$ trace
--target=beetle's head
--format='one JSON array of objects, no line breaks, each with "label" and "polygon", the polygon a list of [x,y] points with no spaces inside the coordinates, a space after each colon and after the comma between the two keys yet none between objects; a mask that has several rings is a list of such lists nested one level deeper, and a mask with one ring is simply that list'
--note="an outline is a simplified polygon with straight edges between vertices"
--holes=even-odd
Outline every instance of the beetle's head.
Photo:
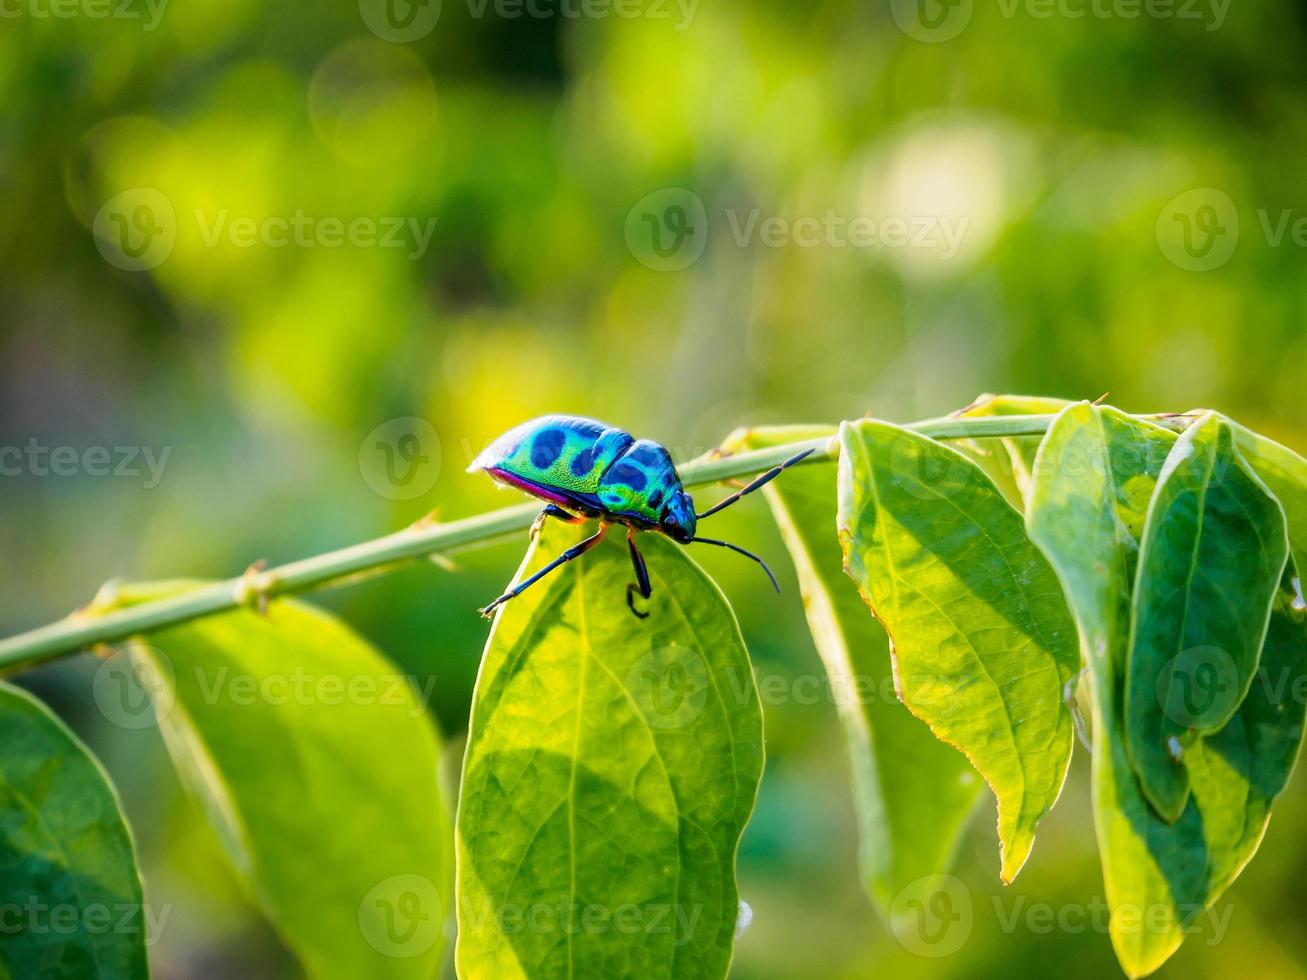
[{"label": "beetle's head", "polygon": [[679,489],[669,499],[664,508],[660,524],[661,530],[675,540],[683,544],[689,543],[694,537],[697,525],[694,505],[690,495]]}]

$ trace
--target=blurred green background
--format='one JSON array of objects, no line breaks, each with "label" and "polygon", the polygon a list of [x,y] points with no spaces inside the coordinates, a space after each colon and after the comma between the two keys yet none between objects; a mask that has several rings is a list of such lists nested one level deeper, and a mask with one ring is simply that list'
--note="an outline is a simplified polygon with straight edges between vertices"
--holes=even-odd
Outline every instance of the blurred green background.
[{"label": "blurred green background", "polygon": [[[244,0],[0,1],[0,448],[0,547],[0,632],[8,634],[66,614],[112,577],[225,576],[381,535],[432,511],[454,518],[518,500],[461,471],[490,437],[546,411],[590,414],[666,443],[681,461],[717,445],[736,425],[831,421],[871,413],[897,422],[949,412],[986,390],[1110,399],[1134,412],[1213,406],[1301,451],[1307,447],[1303,157],[1307,149],[1307,7],[1269,2],[1087,0],[742,2],[537,0],[531,11],[505,0],[297,5]],[[794,682],[820,674],[791,572],[780,600],[748,564],[715,554],[698,556],[735,600],[760,676],[782,694],[765,699],[768,761],[761,798],[741,854],[742,895],[755,911],[733,969],[736,977],[1111,977],[1083,755],[1019,882],[999,886],[991,800],[977,812],[958,867],[974,898],[975,927],[958,953],[923,960],[878,923],[856,879],[853,818],[841,738],[830,698]],[[213,835],[178,790],[155,731],[119,729],[97,712],[89,689],[95,661],[78,657],[24,676],[94,746],[120,787],[139,843],[150,905],[170,909],[152,952],[157,977],[294,978],[298,970],[226,870]],[[318,595],[433,691],[432,706],[456,760],[485,627],[474,611],[510,577],[525,544],[517,540],[459,556],[457,571],[424,565]],[[1299,774],[1279,804],[1262,852],[1227,896],[1228,929],[1194,934],[1161,976],[1307,976],[1307,778]],[[722,533],[785,563],[761,499],[724,515]],[[1035,904],[1089,911],[1085,926],[1047,927]]]}]

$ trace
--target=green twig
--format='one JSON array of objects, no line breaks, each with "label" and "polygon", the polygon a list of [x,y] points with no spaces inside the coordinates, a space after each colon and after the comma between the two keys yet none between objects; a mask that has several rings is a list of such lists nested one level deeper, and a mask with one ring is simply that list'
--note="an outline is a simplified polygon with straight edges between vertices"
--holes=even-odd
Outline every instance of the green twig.
[{"label": "green twig", "polygon": [[[251,570],[241,577],[205,585],[181,594],[107,612],[102,602],[57,622],[0,641],[0,671],[29,666],[94,645],[107,643],[278,596],[306,591],[418,558],[447,554],[528,529],[540,507],[535,504],[525,504],[447,523],[421,521],[403,530],[369,541],[264,571]],[[803,464],[830,462],[839,454],[835,439],[819,439],[692,462],[679,469],[685,486],[708,484],[763,472],[808,447],[816,450]],[[1043,435],[1054,415],[934,419],[906,426],[924,435],[943,440]],[[1188,416],[1140,416],[1173,429],[1184,429]]]}]

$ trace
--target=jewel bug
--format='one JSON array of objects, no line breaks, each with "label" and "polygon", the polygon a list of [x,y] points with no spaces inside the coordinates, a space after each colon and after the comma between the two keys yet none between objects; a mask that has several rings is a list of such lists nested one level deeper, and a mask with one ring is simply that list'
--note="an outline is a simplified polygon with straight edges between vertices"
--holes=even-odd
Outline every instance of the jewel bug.
[{"label": "jewel bug", "polygon": [[528,421],[501,435],[472,462],[467,472],[483,471],[498,482],[524,491],[546,503],[532,527],[533,536],[544,521],[553,517],[576,525],[590,518],[599,521],[598,530],[532,575],[510,588],[479,611],[489,619],[494,609],[518,595],[557,568],[577,558],[598,544],[613,524],[627,527],[627,542],[636,581],[627,585],[627,605],[638,618],[649,616],[635,606],[635,595],[647,600],[653,593],[647,567],[634,538],[639,531],[659,531],[681,544],[702,543],[730,549],[757,562],[779,593],[777,578],[761,557],[727,541],[697,536],[698,523],[756,490],[814,451],[809,449],[784,461],[702,513],[697,513],[666,449],[655,441],[635,438],[624,430],[582,416],[550,415]]}]

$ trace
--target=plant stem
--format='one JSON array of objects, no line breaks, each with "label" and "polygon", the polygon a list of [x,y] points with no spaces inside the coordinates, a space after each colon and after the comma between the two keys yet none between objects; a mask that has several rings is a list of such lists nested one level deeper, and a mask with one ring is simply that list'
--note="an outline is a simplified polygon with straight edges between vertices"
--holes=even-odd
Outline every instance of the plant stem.
[{"label": "plant stem", "polygon": [[[448,554],[528,529],[539,510],[539,504],[523,504],[443,524],[425,519],[407,528],[376,539],[264,571],[253,570],[240,577],[201,586],[178,595],[113,610],[111,603],[99,602],[60,621],[0,641],[0,671],[34,665],[93,645],[108,643],[277,596],[301,592],[424,557]],[[838,456],[838,441],[834,438],[813,440],[692,462],[679,469],[687,488],[760,473],[809,448],[815,450],[803,464],[830,462]],[[1043,435],[1054,418],[1051,414],[970,418],[945,418],[913,423],[905,427],[940,440]],[[1139,416],[1179,431],[1189,423],[1189,416]]]}]

